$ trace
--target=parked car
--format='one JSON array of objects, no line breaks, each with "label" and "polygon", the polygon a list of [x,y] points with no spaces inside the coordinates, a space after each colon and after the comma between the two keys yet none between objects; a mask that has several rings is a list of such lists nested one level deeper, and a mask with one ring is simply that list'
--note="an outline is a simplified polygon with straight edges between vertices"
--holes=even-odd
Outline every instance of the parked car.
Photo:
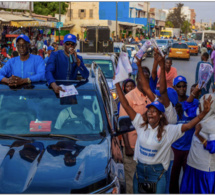
[{"label": "parked car", "polygon": [[[108,85],[113,96],[116,101],[118,101],[118,94],[117,96],[115,85],[113,85],[113,77],[117,66],[118,60],[118,56],[114,53],[105,54],[99,53],[79,53],[80,56],[82,56],[84,63],[90,69],[92,62],[95,62],[101,69],[106,79],[107,79]],[[89,66],[90,64],[90,67]]]},{"label": "parked car", "polygon": [[197,43],[193,42],[186,42],[190,50],[190,54],[195,54],[197,57],[199,50]]},{"label": "parked car", "polygon": [[[154,55],[154,48],[152,44],[148,49],[147,52],[147,56],[153,57]],[[145,40],[141,40],[140,43],[144,44],[147,40],[148,39],[143,39]],[[140,47],[141,47],[141,46],[140,45]]]},{"label": "parked car", "polygon": [[190,50],[187,44],[186,43],[182,43],[180,42],[178,43],[174,43],[170,49],[169,52],[169,57],[174,58],[181,58],[189,60],[190,58]]},{"label": "parked car", "polygon": [[0,114],[1,112],[0,125],[0,167],[1,171],[0,178],[0,193],[7,194],[25,193],[42,194],[99,193],[97,194],[112,193],[125,193],[125,182],[121,148],[120,147],[118,138],[114,134],[117,125],[116,121],[115,112],[113,108],[114,101],[109,91],[106,80],[101,70],[93,64],[90,72],[90,76],[88,80],[62,81],[56,81],[59,86],[61,84],[66,86],[73,85],[79,94],[71,96],[60,98],[47,86],[45,82],[28,84],[13,88],[6,85],[0,84],[1,99]]},{"label": "parked car", "polygon": [[168,54],[169,52],[169,50],[172,44],[170,40],[166,39],[159,39],[157,40],[156,40],[158,47],[162,50],[164,54]]},{"label": "parked car", "polygon": [[[127,50],[129,55],[128,54],[129,58],[133,58],[134,56],[139,50],[138,44],[125,44],[125,46]],[[144,56],[143,55],[142,60],[145,60],[146,57]]]},{"label": "parked car", "polygon": [[122,52],[126,52],[127,54],[127,50],[124,43],[120,42],[114,42],[114,53],[116,53],[119,57],[119,53]]}]

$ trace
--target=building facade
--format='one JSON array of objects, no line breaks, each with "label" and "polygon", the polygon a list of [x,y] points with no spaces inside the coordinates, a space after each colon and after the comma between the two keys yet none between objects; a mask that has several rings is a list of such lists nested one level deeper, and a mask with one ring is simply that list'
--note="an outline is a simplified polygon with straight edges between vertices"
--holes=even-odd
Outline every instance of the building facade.
[{"label": "building facade", "polygon": [[72,25],[70,32],[76,35],[79,34],[79,37],[83,39],[86,37],[86,29],[91,26],[109,26],[110,30],[110,36],[114,38],[117,34],[119,38],[123,38],[127,37],[131,35],[134,37],[139,34],[148,32],[147,25],[147,21],[148,19],[149,25],[154,22],[149,18],[147,19],[147,11],[149,11],[150,7],[150,2],[117,2],[119,3],[113,2],[69,2],[69,5],[65,21],[65,25]]}]

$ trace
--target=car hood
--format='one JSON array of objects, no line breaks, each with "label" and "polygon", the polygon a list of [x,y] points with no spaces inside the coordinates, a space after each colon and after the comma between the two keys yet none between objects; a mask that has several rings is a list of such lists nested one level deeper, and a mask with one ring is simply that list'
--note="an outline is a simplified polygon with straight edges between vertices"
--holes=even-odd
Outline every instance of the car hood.
[{"label": "car hood", "polygon": [[69,193],[75,189],[81,189],[102,180],[107,177],[107,167],[110,155],[108,138],[99,143],[99,140],[95,143],[79,143],[75,141],[36,141],[32,142],[24,141],[15,141],[8,143],[0,143],[0,149],[1,154],[0,161],[0,193]]}]

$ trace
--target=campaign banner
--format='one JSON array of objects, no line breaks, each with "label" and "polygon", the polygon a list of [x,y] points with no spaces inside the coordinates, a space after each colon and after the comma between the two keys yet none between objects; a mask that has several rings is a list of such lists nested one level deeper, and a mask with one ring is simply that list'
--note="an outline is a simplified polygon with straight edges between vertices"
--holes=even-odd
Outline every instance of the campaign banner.
[{"label": "campaign banner", "polygon": [[[9,9],[25,10],[29,10],[30,6],[30,2],[22,1],[11,1],[13,2],[9,1],[0,1],[0,8]],[[31,6],[31,10],[34,11],[34,3],[32,2]]]}]

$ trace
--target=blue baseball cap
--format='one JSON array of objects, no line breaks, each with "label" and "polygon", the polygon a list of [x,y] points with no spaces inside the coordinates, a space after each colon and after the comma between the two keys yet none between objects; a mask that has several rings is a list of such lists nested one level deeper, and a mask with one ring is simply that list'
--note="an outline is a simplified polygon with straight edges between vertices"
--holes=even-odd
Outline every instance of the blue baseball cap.
[{"label": "blue baseball cap", "polygon": [[[172,88],[167,88],[167,92],[169,99],[172,103],[174,106],[178,103],[178,95],[176,91]],[[155,90],[156,95],[159,97],[161,97],[161,95],[159,91],[160,90]]]},{"label": "blue baseball cap", "polygon": [[30,41],[29,37],[23,34],[21,34],[17,37],[16,42],[16,44],[18,40],[21,39],[25,40],[26,42],[30,43]]},{"label": "blue baseball cap", "polygon": [[69,41],[75,43],[77,42],[77,39],[75,35],[71,34],[68,34],[64,36],[64,40],[63,43],[65,43]]},{"label": "blue baseball cap", "polygon": [[49,46],[47,49],[48,52],[50,50],[53,51],[55,50],[53,46]]},{"label": "blue baseball cap", "polygon": [[157,101],[156,101],[152,102],[152,103],[147,105],[146,107],[149,108],[151,106],[152,106],[156,107],[159,111],[164,112],[165,112],[165,110],[164,106],[161,102]]},{"label": "blue baseball cap", "polygon": [[173,82],[173,86],[176,86],[179,82],[183,82],[187,83],[187,82],[186,78],[180,75],[178,76],[175,78],[174,78]]}]

